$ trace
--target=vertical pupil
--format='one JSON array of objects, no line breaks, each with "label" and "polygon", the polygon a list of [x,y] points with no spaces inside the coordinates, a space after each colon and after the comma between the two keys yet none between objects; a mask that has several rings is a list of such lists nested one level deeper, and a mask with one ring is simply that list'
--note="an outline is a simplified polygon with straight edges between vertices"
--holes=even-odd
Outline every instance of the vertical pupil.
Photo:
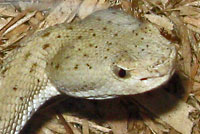
[{"label": "vertical pupil", "polygon": [[118,73],[118,76],[122,78],[124,78],[126,75],[126,71],[124,69],[120,69]]}]

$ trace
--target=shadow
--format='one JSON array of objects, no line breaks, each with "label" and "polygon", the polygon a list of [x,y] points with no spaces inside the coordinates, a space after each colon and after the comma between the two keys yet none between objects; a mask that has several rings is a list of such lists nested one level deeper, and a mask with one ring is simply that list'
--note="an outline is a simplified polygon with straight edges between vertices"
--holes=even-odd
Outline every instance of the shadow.
[{"label": "shadow", "polygon": [[[184,96],[185,92],[178,74],[175,74],[168,83],[164,85],[157,89],[141,94],[130,96],[124,96],[112,99],[102,100],[90,100],[78,98],[75,98],[63,95],[53,98],[43,105],[34,115],[28,122],[20,134],[33,134],[37,132],[45,123],[51,120],[56,114],[69,113],[70,115],[74,115],[81,118],[86,118],[95,122],[101,124],[108,121],[135,120],[135,121],[143,119],[140,116],[140,107],[143,107],[145,109],[152,109],[156,111],[156,114],[162,114],[168,112],[174,108],[175,108],[180,99]],[[55,104],[54,103],[60,101],[60,102]]]},{"label": "shadow", "polygon": [[133,99],[137,101],[137,103],[138,103],[144,106],[145,108],[153,110],[151,112],[155,113],[159,116],[161,114],[166,113],[174,109],[182,98],[184,97],[187,92],[185,90],[183,85],[181,84],[183,83],[181,78],[180,77],[176,72],[171,79],[164,85],[158,88],[147,92],[142,94],[140,94],[133,96]]}]

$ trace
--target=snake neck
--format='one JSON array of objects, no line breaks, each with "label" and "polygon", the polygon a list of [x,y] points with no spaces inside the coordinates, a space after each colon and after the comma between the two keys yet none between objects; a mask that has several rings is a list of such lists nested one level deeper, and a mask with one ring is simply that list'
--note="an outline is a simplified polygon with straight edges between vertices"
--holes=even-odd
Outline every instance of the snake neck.
[{"label": "snake neck", "polygon": [[[64,43],[63,40],[58,41],[57,44],[51,44],[48,38],[53,38],[49,36],[54,36],[58,37],[61,35],[56,35],[56,33],[52,33],[48,30],[35,35],[37,36],[30,37],[31,40],[27,40],[26,42],[22,43],[21,48],[14,50],[12,54],[7,57],[1,67],[0,74],[0,88],[1,92],[0,97],[0,108],[1,106],[0,115],[0,134],[19,134],[19,133],[26,123],[39,107],[46,101],[51,97],[56,96],[60,94],[52,84],[49,80],[45,70],[46,66],[48,65],[51,58],[60,50]],[[50,33],[53,34],[55,35],[50,35]]]}]

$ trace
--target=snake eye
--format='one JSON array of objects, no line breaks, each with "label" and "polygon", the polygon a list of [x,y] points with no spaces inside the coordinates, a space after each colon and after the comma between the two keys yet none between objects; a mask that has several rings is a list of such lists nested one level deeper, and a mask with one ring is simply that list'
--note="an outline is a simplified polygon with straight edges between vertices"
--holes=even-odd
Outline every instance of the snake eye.
[{"label": "snake eye", "polygon": [[129,71],[126,70],[117,66],[114,66],[114,70],[113,71],[116,76],[120,78],[128,78],[130,76]]},{"label": "snake eye", "polygon": [[126,70],[125,70],[121,68],[120,70],[119,68],[118,75],[121,79],[122,78],[126,77]]}]

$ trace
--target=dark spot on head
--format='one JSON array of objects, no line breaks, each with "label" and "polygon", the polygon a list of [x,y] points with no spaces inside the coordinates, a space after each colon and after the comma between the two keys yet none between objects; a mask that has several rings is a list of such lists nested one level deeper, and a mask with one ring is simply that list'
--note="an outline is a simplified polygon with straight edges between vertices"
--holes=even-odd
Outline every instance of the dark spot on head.
[{"label": "dark spot on head", "polygon": [[142,40],[144,40],[143,36],[141,39]]},{"label": "dark spot on head", "polygon": [[13,90],[16,91],[18,89],[15,87],[13,87]]},{"label": "dark spot on head", "polygon": [[61,66],[58,64],[54,67],[57,69]]},{"label": "dark spot on head", "polygon": [[97,18],[98,21],[101,21],[101,18]]},{"label": "dark spot on head", "polygon": [[44,50],[48,48],[50,45],[51,44],[44,44],[43,47]]},{"label": "dark spot on head", "polygon": [[97,35],[94,33],[91,35],[95,37]]},{"label": "dark spot on head", "polygon": [[93,31],[93,29],[91,28],[88,30]]},{"label": "dark spot on head", "polygon": [[147,29],[147,27],[144,28]]},{"label": "dark spot on head", "polygon": [[141,49],[141,51],[144,51],[146,49]]},{"label": "dark spot on head", "polygon": [[98,48],[98,46],[95,46],[95,48]]},{"label": "dark spot on head", "polygon": [[137,36],[138,36],[138,33],[134,34]]},{"label": "dark spot on head", "polygon": [[136,48],[139,46],[135,45],[135,49]]},{"label": "dark spot on head", "polygon": [[86,65],[87,65],[89,69],[93,68],[87,63]]},{"label": "dark spot on head", "polygon": [[40,81],[38,78],[37,80],[38,84]]},{"label": "dark spot on head", "polygon": [[78,65],[77,63],[74,67],[75,71],[76,70],[78,69]]},{"label": "dark spot on head", "polygon": [[80,47],[79,49],[78,47],[78,51],[81,51]]},{"label": "dark spot on head", "polygon": [[23,97],[20,97],[20,100],[23,101]]},{"label": "dark spot on head", "polygon": [[88,57],[88,55],[86,54],[82,55],[85,57]]},{"label": "dark spot on head", "polygon": [[109,23],[109,24],[113,22],[109,20],[109,21],[106,22]]},{"label": "dark spot on head", "polygon": [[61,38],[60,34],[59,36],[58,34],[57,38]]},{"label": "dark spot on head", "polygon": [[108,45],[112,45],[112,42],[107,41],[106,44]]},{"label": "dark spot on head", "polygon": [[75,66],[74,69],[77,70],[78,68],[78,66]]},{"label": "dark spot on head", "polygon": [[25,62],[31,54],[30,52],[29,52],[25,54]]},{"label": "dark spot on head", "polygon": [[111,49],[108,48],[105,50],[109,51]]},{"label": "dark spot on head", "polygon": [[77,39],[81,39],[82,37],[83,36],[78,36]]},{"label": "dark spot on head", "polygon": [[103,30],[107,30],[107,27],[103,27]]},{"label": "dark spot on head", "polygon": [[66,29],[73,30],[73,28],[74,27],[70,26]]},{"label": "dark spot on head", "polygon": [[116,14],[116,12],[112,12],[112,14]]},{"label": "dark spot on head", "polygon": [[104,59],[107,59],[109,57],[105,56]]},{"label": "dark spot on head", "polygon": [[148,48],[149,46],[147,43],[146,47]]},{"label": "dark spot on head", "polygon": [[37,66],[37,63],[33,63],[29,72],[30,72],[30,73],[34,71]]},{"label": "dark spot on head", "polygon": [[64,57],[67,59],[68,59],[71,57],[69,56]]},{"label": "dark spot on head", "polygon": [[50,32],[47,32],[43,34],[42,37],[46,37],[50,35]]},{"label": "dark spot on head", "polygon": [[90,43],[89,46],[90,47],[94,46]]},{"label": "dark spot on head", "polygon": [[36,67],[37,65],[37,63],[34,63],[32,66]]},{"label": "dark spot on head", "polygon": [[114,36],[118,36],[117,32],[116,34],[115,32]]}]

